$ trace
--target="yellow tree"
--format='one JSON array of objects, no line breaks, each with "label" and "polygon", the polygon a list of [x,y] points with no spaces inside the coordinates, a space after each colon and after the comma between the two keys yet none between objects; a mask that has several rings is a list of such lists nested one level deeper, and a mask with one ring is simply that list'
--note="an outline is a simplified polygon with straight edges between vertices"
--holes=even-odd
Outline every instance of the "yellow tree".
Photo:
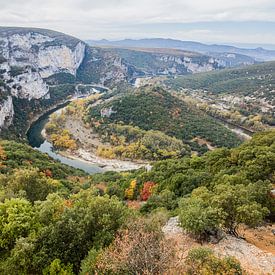
[{"label": "yellow tree", "polygon": [[125,196],[127,199],[132,200],[134,197],[134,192],[136,188],[137,182],[136,180],[132,180],[129,187],[125,190]]}]

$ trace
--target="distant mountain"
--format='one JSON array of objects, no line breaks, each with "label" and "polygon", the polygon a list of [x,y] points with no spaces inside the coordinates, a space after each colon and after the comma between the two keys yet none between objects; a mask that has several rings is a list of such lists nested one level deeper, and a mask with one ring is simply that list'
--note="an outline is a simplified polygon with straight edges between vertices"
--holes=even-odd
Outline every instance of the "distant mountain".
[{"label": "distant mountain", "polygon": [[214,44],[210,45],[192,41],[184,41],[171,39],[157,38],[150,39],[140,39],[138,40],[128,39],[116,41],[102,40],[89,40],[86,42],[93,46],[100,46],[105,45],[105,46],[128,47],[132,47],[155,48],[171,48],[184,50],[198,52],[206,54],[213,53],[228,53],[245,55],[253,58],[258,61],[268,61],[275,60],[275,50],[267,50],[260,47],[253,49],[239,48],[234,46],[224,45],[220,45]]}]

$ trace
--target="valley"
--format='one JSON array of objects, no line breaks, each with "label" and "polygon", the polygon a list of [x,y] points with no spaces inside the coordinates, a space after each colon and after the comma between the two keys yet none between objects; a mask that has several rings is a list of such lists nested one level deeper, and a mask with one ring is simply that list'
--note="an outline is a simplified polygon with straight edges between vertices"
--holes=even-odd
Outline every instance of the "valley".
[{"label": "valley", "polygon": [[109,41],[87,43],[62,33],[49,30],[30,28],[0,27],[0,274],[68,274],[157,274],[217,275],[274,274],[274,232],[275,206],[274,202],[275,174],[274,82],[275,62],[264,62],[273,58],[274,51],[257,49],[246,50],[234,47],[161,39]]}]

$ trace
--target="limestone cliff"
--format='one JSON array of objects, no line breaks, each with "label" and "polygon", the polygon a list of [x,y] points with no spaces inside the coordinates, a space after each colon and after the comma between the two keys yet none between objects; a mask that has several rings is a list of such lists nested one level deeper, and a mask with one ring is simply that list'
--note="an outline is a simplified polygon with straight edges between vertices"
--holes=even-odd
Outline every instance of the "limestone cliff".
[{"label": "limestone cliff", "polygon": [[59,33],[43,30],[15,28],[0,28],[0,57],[1,55],[0,69],[4,74],[4,78],[11,89],[11,94],[16,97],[29,99],[38,99],[46,95],[50,90],[43,79],[58,73],[63,72],[69,73],[75,76],[76,72],[84,57],[85,53],[85,44],[76,38],[73,45],[71,42],[72,37],[69,44],[63,37],[63,42]]},{"label": "limestone cliff", "polygon": [[0,130],[5,127],[8,127],[12,122],[14,111],[13,107],[12,98],[11,96],[8,96],[6,100],[2,101],[0,104]]}]

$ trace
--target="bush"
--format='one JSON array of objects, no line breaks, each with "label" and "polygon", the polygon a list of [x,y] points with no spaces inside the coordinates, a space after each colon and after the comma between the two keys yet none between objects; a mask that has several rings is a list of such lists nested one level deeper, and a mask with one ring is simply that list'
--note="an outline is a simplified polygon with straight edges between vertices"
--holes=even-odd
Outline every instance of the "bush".
[{"label": "bush", "polygon": [[152,194],[146,202],[141,208],[141,212],[144,213],[153,211],[155,209],[160,208],[164,208],[168,210],[174,210],[178,205],[177,199],[174,193],[168,190],[165,190],[158,194]]},{"label": "bush", "polygon": [[214,255],[213,251],[208,248],[202,248],[196,248],[189,251],[187,258],[185,262],[188,275],[230,275],[234,274],[235,275],[239,275],[243,274],[243,272],[240,264],[235,258],[231,257],[226,257],[222,259],[219,258]]},{"label": "bush", "polygon": [[160,226],[156,226],[156,223],[150,224],[143,220],[137,220],[131,224],[124,230],[119,233],[111,246],[104,251],[99,257],[94,270],[96,274],[162,274],[168,271],[171,262],[174,256],[173,244],[171,241],[165,240]]}]

